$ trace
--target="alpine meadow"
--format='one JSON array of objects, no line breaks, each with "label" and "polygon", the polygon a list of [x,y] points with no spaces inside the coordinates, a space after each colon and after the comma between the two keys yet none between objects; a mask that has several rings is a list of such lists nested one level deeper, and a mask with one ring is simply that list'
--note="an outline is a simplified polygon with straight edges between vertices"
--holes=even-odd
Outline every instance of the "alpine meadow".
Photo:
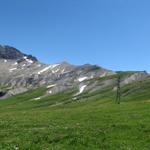
[{"label": "alpine meadow", "polygon": [[149,68],[150,60],[150,18],[150,1],[146,0],[81,0],[16,0],[11,1],[7,0],[0,0],[0,95],[0,150],[150,150],[150,66]]}]

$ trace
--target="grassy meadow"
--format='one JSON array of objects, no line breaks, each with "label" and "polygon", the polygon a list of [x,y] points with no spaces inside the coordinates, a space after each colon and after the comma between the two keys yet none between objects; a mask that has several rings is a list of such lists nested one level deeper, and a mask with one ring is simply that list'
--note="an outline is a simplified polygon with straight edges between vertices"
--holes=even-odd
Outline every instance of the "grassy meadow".
[{"label": "grassy meadow", "polygon": [[[71,98],[74,93],[74,90],[46,97],[39,100],[34,99],[44,94],[46,89],[44,87],[28,92],[14,96],[5,100],[0,100],[0,150],[149,150],[150,148],[150,83],[142,81],[144,82],[138,82],[134,84],[125,86],[122,90],[123,95],[121,100],[121,104],[115,104],[115,94],[110,88],[102,91],[98,91],[91,94],[87,92],[78,97],[79,98],[75,100]],[[134,86],[133,91],[129,90]]]}]

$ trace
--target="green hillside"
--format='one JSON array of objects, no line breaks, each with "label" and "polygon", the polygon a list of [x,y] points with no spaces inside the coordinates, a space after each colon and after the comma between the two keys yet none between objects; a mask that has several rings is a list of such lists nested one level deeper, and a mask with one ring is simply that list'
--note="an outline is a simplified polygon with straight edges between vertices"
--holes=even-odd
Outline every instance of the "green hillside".
[{"label": "green hillside", "polygon": [[[0,101],[0,150],[40,150],[150,150],[150,80],[145,81],[141,81],[126,85],[121,89],[122,93],[120,105],[115,103],[116,92],[113,91],[113,87],[108,87],[93,93],[87,92],[77,97],[72,96],[76,93],[76,88],[69,91],[46,97],[41,97],[45,93],[46,89],[45,87],[40,88]],[[42,98],[37,100],[38,97]]]}]

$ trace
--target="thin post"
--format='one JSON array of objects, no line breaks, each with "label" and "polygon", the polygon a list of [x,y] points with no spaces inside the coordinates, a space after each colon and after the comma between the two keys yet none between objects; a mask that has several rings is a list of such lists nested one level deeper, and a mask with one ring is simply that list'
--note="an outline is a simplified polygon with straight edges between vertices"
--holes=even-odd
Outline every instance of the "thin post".
[{"label": "thin post", "polygon": [[117,79],[117,92],[116,99],[116,103],[120,104],[121,100],[121,90],[120,85],[121,79],[120,75]]}]

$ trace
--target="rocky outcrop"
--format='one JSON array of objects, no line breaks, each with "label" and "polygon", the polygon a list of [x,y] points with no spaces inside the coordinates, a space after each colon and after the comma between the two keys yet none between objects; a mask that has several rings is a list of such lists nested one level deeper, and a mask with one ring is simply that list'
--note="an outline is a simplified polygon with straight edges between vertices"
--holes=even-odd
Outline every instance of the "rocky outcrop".
[{"label": "rocky outcrop", "polygon": [[17,49],[13,47],[8,46],[4,46],[0,45],[0,59],[4,59],[8,60],[6,59],[14,60],[18,60],[24,58],[22,57],[26,57],[34,61],[37,61],[36,57],[34,57],[31,55],[27,55],[21,52]]}]

